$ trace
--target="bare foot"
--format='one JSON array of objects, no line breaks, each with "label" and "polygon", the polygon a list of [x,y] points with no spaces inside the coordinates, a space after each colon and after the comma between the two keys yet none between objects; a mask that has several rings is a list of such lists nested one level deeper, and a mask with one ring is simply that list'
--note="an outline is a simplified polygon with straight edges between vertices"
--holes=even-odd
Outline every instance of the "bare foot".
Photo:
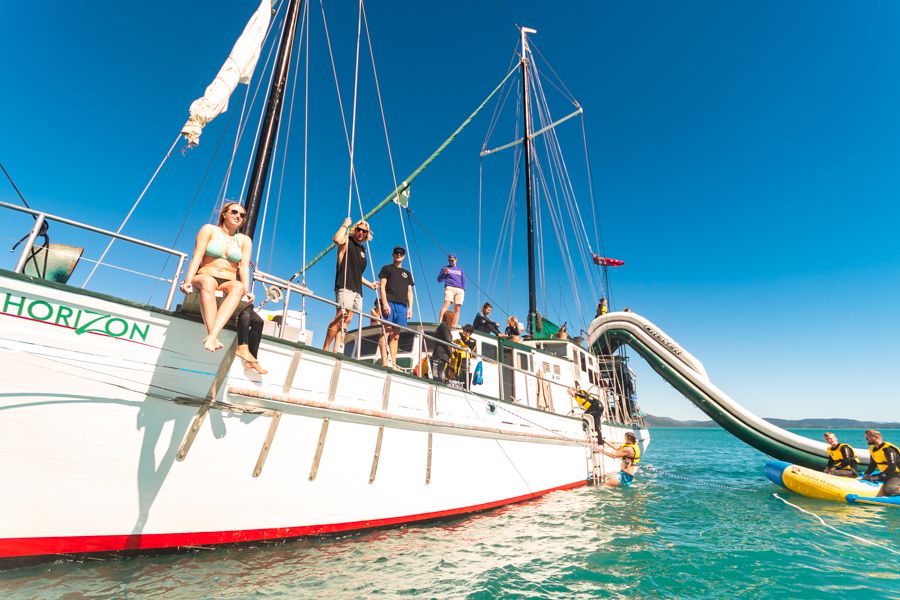
[{"label": "bare foot", "polygon": [[203,341],[203,345],[205,349],[211,352],[214,352],[223,347],[223,344],[216,338],[211,339],[208,335]]},{"label": "bare foot", "polygon": [[255,359],[246,346],[242,345],[237,348],[235,352],[235,356],[245,361],[250,362],[254,361]]},{"label": "bare foot", "polygon": [[268,374],[267,370],[263,368],[257,360],[251,360],[247,362],[247,366],[262,375]]}]

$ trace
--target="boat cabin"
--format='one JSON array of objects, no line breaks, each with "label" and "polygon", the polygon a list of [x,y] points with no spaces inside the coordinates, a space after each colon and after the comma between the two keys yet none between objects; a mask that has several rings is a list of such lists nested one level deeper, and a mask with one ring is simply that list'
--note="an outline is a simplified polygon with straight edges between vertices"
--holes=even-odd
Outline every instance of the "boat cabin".
[{"label": "boat cabin", "polygon": [[[471,338],[475,341],[473,365],[481,361],[483,383],[448,382],[448,385],[468,386],[470,392],[508,402],[561,414],[577,414],[582,411],[568,393],[568,389],[577,386],[600,398],[605,406],[606,421],[628,424],[641,421],[635,402],[635,375],[627,365],[627,356],[595,356],[573,339],[512,341],[475,330]],[[398,344],[397,369],[418,375],[438,342],[434,339],[437,323],[409,323],[409,329],[421,331],[424,335],[407,330],[401,332]],[[369,364],[381,365],[382,361],[379,339],[382,334],[381,326],[371,325],[362,329],[347,332],[343,354]],[[458,328],[454,333],[454,339],[458,338]]]}]

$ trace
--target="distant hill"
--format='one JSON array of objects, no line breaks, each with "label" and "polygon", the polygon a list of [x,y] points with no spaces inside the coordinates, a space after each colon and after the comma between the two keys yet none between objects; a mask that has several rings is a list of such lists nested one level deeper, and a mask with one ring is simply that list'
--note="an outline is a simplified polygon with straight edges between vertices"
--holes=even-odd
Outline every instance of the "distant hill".
[{"label": "distant hill", "polygon": [[[768,422],[781,428],[838,429],[900,429],[900,422],[888,422],[860,421],[851,419],[833,418],[825,418],[790,420],[786,419],[764,418]],[[666,417],[656,416],[647,414],[644,422],[650,427],[710,428],[719,426],[712,420],[699,421],[693,420],[682,421]]]}]

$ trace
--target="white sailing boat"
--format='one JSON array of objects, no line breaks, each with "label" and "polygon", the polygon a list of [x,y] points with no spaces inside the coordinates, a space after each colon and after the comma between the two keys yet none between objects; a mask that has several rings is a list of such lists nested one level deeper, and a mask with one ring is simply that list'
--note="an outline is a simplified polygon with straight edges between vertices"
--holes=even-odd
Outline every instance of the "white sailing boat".
[{"label": "white sailing boat", "polygon": [[[270,373],[261,377],[234,360],[234,331],[223,333],[224,350],[211,355],[198,342],[207,332],[197,313],[175,308],[176,290],[187,257],[183,252],[28,208],[0,202],[3,209],[30,214],[36,221],[13,268],[0,271],[0,356],[7,366],[0,391],[0,477],[5,484],[0,504],[0,559],[204,546],[315,535],[429,520],[488,509],[600,480],[618,464],[592,451],[593,422],[584,420],[567,390],[574,386],[590,389],[607,405],[602,437],[618,442],[631,430],[645,449],[650,439],[633,401],[633,377],[623,357],[591,353],[578,339],[567,339],[539,315],[535,302],[534,249],[531,253],[529,338],[519,343],[476,333],[476,353],[483,366],[484,384],[452,386],[405,371],[387,370],[373,363],[374,349],[365,347],[369,328],[349,335],[344,355],[327,352],[310,345],[304,314],[308,304],[335,304],[292,280],[256,270],[254,280],[264,286],[282,318],[269,321],[259,354]],[[164,306],[147,305],[66,284],[81,252],[37,242],[46,223],[63,222],[177,258]],[[206,97],[194,104],[183,134],[195,144],[204,125],[226,106],[232,89],[252,72],[272,16],[269,0],[263,0]],[[296,30],[303,14],[299,0],[285,0],[278,58],[246,203],[251,237],[266,180]],[[431,345],[432,325],[405,329],[397,364],[416,365]],[[524,31],[520,67],[526,99],[529,52]],[[402,200],[418,170],[389,194],[384,203]],[[524,149],[538,134],[525,113]]]}]

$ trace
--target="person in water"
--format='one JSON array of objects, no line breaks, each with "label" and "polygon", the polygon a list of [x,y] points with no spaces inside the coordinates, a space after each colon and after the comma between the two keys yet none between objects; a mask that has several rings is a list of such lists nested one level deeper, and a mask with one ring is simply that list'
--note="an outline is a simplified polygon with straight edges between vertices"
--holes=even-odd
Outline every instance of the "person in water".
[{"label": "person in water", "polygon": [[362,285],[374,290],[378,284],[369,281],[363,276],[367,263],[366,249],[363,243],[372,239],[372,232],[367,222],[362,220],[351,227],[352,219],[347,217],[332,239],[338,249],[334,288],[337,307],[336,315],[327,327],[323,349],[334,351],[342,350],[344,339],[344,332],[351,322],[354,312],[360,312],[362,308]]},{"label": "person in water", "polygon": [[826,432],[823,437],[828,445],[827,452],[829,457],[824,472],[831,475],[857,478],[859,467],[857,457],[854,450],[849,444],[843,443],[839,443],[838,439],[833,432]]},{"label": "person in water", "polygon": [[[228,202],[222,207],[216,225],[208,224],[203,226],[198,233],[193,255],[184,280],[180,287],[183,293],[188,294],[199,289],[201,314],[208,333],[202,343],[205,349],[214,353],[224,345],[217,339],[225,325],[232,317],[244,294],[249,291],[249,263],[252,247],[251,238],[238,232],[246,215],[244,208],[237,202]],[[244,344],[245,355],[241,354],[240,345],[237,355],[249,362],[256,363],[256,358],[249,354]],[[224,292],[224,298],[218,307],[215,294],[216,290]]]},{"label": "person in water", "polygon": [[601,447],[601,453],[609,457],[621,459],[621,466],[618,475],[606,480],[605,484],[610,487],[618,487],[616,486],[628,487],[632,485],[636,468],[640,461],[641,452],[634,432],[625,432],[625,442],[617,447],[613,446],[610,442],[604,442],[604,446],[608,446],[614,449],[613,453]]},{"label": "person in water", "polygon": [[[896,446],[883,440],[881,433],[876,430],[868,430],[863,433],[869,446],[870,458],[869,466],[864,474],[863,479],[882,482],[882,486],[877,496],[900,496],[900,449]],[[874,474],[877,468],[881,473]]]}]

